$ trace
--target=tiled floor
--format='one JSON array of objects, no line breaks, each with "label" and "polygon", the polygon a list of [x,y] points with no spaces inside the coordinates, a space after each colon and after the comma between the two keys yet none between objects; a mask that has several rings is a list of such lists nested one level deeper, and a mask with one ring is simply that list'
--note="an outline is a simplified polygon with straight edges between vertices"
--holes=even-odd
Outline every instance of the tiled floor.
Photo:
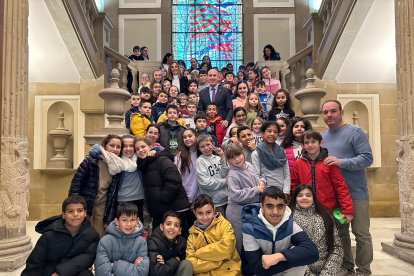
[{"label": "tiled floor", "polygon": [[[374,252],[374,260],[371,267],[373,275],[378,276],[393,276],[414,275],[414,266],[398,259],[382,251],[381,242],[393,242],[394,233],[400,232],[400,218],[373,218],[371,221],[371,233],[373,238]],[[39,236],[34,230],[36,222],[30,221],[27,224],[27,229],[28,235],[32,238],[32,242],[35,244]],[[14,272],[0,272],[0,276],[15,276],[19,275],[23,268],[22,268]]]}]

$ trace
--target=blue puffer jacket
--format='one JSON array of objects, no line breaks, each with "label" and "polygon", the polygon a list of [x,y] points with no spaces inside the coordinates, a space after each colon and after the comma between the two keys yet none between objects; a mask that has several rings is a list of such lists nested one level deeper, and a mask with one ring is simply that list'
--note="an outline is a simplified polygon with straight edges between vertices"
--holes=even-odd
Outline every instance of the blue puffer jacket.
[{"label": "blue puffer jacket", "polygon": [[[149,269],[149,262],[147,246],[147,242],[143,236],[143,226],[140,221],[138,225],[133,233],[129,234],[125,234],[119,230],[114,221],[109,224],[106,231],[108,233],[103,237],[99,243],[95,262],[96,276],[110,276],[114,275],[119,276],[144,276],[148,275]],[[137,257],[144,257],[140,265],[133,265]]]},{"label": "blue puffer jacket", "polygon": [[[78,194],[85,198],[87,205],[87,214],[91,216],[95,200],[97,195],[99,184],[99,170],[98,163],[99,159],[87,155],[78,168],[72,180],[71,185],[69,189],[69,195]],[[105,204],[104,223],[109,224],[115,217],[117,204],[117,200],[118,186],[120,174],[115,174],[117,175],[112,176],[112,181],[108,188],[107,195],[106,206]]]}]

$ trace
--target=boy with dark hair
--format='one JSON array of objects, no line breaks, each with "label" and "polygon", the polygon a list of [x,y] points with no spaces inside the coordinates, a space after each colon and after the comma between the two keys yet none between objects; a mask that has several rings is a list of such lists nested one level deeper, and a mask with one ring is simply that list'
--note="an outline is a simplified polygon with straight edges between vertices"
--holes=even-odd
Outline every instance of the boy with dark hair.
[{"label": "boy with dark hair", "polygon": [[141,88],[140,93],[141,101],[147,101],[151,103],[152,104],[154,103],[151,98],[152,94],[152,90],[148,87],[145,86]]},{"label": "boy with dark hair", "polygon": [[139,104],[141,99],[139,93],[136,92],[131,95],[131,107],[125,114],[125,125],[127,129],[130,129],[130,117],[132,113],[137,112],[138,112]]},{"label": "boy with dark hair", "polygon": [[231,71],[227,71],[224,75],[224,80],[225,82],[232,83],[234,79],[234,73]]},{"label": "boy with dark hair", "polygon": [[152,123],[151,112],[151,103],[148,101],[141,99],[141,101],[139,104],[139,111],[131,114],[130,125],[130,129],[133,135],[138,138],[143,137],[145,137],[145,133],[148,126]]},{"label": "boy with dark hair", "polygon": [[295,161],[291,176],[291,192],[299,185],[305,183],[310,185],[315,193],[320,204],[332,211],[335,207],[340,207],[343,214],[342,217],[347,219],[346,223],[350,223],[352,221],[354,212],[352,199],[346,182],[338,166],[335,165],[327,166],[324,162],[328,156],[328,150],[322,147],[321,148],[322,137],[320,133],[313,130],[308,130],[303,133],[302,138],[303,152],[301,157]]},{"label": "boy with dark hair", "polygon": [[138,217],[138,210],[137,206],[128,202],[119,204],[115,220],[110,223],[106,230],[106,234],[99,243],[95,262],[96,276],[117,275],[123,275],[144,276],[148,275],[149,267],[149,262],[147,250],[147,242],[143,236],[144,228]]},{"label": "boy with dark hair", "polygon": [[251,129],[247,126],[241,126],[237,128],[237,137],[242,146],[243,151],[245,156],[245,160],[251,163],[252,163],[252,159],[251,157],[254,150],[256,150],[256,145],[254,137]]},{"label": "boy with dark hair", "polygon": [[160,91],[157,98],[157,102],[152,106],[152,118],[153,118],[155,122],[157,122],[160,116],[165,112],[168,102],[168,96],[167,92],[163,91]]},{"label": "boy with dark hair", "polygon": [[160,134],[159,141],[162,146],[167,149],[175,156],[178,152],[179,142],[182,136],[185,129],[181,124],[177,121],[179,117],[179,108],[175,105],[167,105],[166,112],[167,120],[161,124],[160,124],[159,128],[160,130]]},{"label": "boy with dark hair", "polygon": [[199,72],[199,76],[198,91],[202,90],[202,89],[207,87],[209,86],[208,79],[208,74],[207,70],[201,69]]},{"label": "boy with dark hair", "polygon": [[212,102],[207,105],[206,116],[207,114],[207,126],[210,127],[210,132],[214,134],[217,138],[218,142],[218,146],[221,146],[221,144],[224,138],[226,133],[226,129],[222,127],[222,117],[217,112],[217,108],[216,104]]},{"label": "boy with dark hair", "polygon": [[26,266],[21,275],[25,276],[34,275],[38,276],[77,275],[87,276],[88,275],[93,275],[90,269],[94,261],[99,240],[99,235],[91,225],[90,221],[86,216],[86,203],[84,198],[78,195],[71,195],[64,200],[62,204],[62,214],[60,215],[51,217],[38,223],[35,228],[36,232],[42,234],[26,262]]},{"label": "boy with dark hair", "polygon": [[246,205],[242,211],[242,220],[243,244],[245,252],[245,260],[247,264],[245,273],[249,275],[254,274],[264,276],[269,275],[276,275],[290,276],[303,275],[306,269],[306,265],[314,262],[318,260],[319,256],[318,250],[316,246],[308,236],[293,220],[291,216],[291,210],[286,205],[286,201],[284,192],[276,186],[270,186],[265,189],[261,195],[260,203]]},{"label": "boy with dark hair", "polygon": [[196,132],[197,130],[198,135],[203,134],[210,134],[213,141],[214,146],[219,146],[219,143],[216,135],[212,132],[210,127],[209,127],[207,122],[208,118],[204,112],[198,112],[196,116],[194,118],[195,126]]},{"label": "boy with dark hair", "polygon": [[[134,46],[133,49],[133,54],[128,57],[131,60],[135,61],[140,60],[144,60],[144,59],[141,55],[141,48],[138,46]],[[128,72],[127,73],[127,90],[131,93],[133,93],[137,91],[132,91],[132,88],[133,76],[130,69],[127,67]]]},{"label": "boy with dark hair", "polygon": [[194,120],[197,109],[197,104],[193,101],[189,100],[187,104],[186,111],[187,109],[187,115],[184,116],[185,123],[185,127],[188,128],[195,128],[195,124]]},{"label": "boy with dark hair", "polygon": [[268,112],[272,109],[273,99],[274,97],[270,92],[266,91],[266,86],[264,81],[262,80],[260,80],[256,82],[256,91],[258,95],[260,102],[265,110]]},{"label": "boy with dark hair", "polygon": [[165,276],[171,276],[175,275],[186,276],[193,276],[193,271],[191,261],[186,260],[186,239],[181,236],[181,218],[179,213],[174,211],[169,211],[164,214],[161,224],[153,232],[148,241],[148,245],[150,264],[150,275]]}]

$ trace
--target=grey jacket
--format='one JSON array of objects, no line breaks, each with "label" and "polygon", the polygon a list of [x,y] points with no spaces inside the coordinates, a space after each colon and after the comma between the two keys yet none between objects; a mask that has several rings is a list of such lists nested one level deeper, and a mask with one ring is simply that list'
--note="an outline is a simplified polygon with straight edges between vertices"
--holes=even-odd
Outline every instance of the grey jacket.
[{"label": "grey jacket", "polygon": [[[138,225],[133,233],[129,234],[125,234],[118,229],[113,220],[108,226],[106,232],[108,233],[103,237],[99,243],[95,262],[96,276],[110,276],[114,275],[119,276],[144,276],[148,275],[149,269],[149,260],[148,256],[147,243],[144,237],[142,237],[143,231],[143,226],[140,221]],[[137,257],[143,257],[143,260],[140,265],[133,265]]]}]

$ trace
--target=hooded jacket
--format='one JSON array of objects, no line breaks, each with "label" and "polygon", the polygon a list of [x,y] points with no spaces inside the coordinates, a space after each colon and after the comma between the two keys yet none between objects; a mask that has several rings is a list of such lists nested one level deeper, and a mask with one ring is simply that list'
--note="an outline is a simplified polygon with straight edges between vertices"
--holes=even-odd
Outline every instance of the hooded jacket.
[{"label": "hooded jacket", "polygon": [[[149,269],[149,261],[147,251],[147,243],[144,237],[142,236],[143,232],[143,226],[140,221],[132,234],[124,234],[115,224],[115,220],[108,225],[106,230],[106,234],[99,243],[95,262],[96,276],[116,275],[117,276],[147,276]],[[134,261],[139,257],[143,257],[142,263],[139,265],[134,265]]]},{"label": "hooded jacket", "polygon": [[173,126],[168,123],[168,121],[163,122],[165,123],[160,124],[159,129],[160,131],[159,142],[164,148],[168,150],[175,155],[178,152],[179,144],[182,139],[183,132],[185,131],[185,127],[184,127],[177,122],[177,124]]},{"label": "hooded jacket", "polygon": [[235,247],[236,242],[234,233],[231,224],[222,215],[218,213],[209,226],[204,231],[200,228],[194,225],[189,229],[189,237],[187,243],[187,259],[192,263],[194,275],[226,276],[241,275],[241,261],[238,253]]},{"label": "hooded jacket", "polygon": [[138,138],[145,137],[146,130],[148,126],[152,123],[152,120],[145,115],[143,115],[139,112],[135,112],[131,114],[130,121],[130,130],[133,135]]},{"label": "hooded jacket", "polygon": [[[72,180],[71,185],[69,189],[69,195],[77,194],[81,196],[85,199],[87,206],[87,215],[91,216],[93,209],[98,190],[99,184],[99,169],[98,164],[99,158],[94,158],[89,155],[87,155],[78,168]],[[117,203],[117,196],[118,190],[119,178],[121,174],[120,173],[112,176],[112,180],[109,186],[107,193],[107,197],[105,205],[104,219],[104,223],[108,224],[115,218]]]},{"label": "hooded jacket", "polygon": [[73,276],[77,275],[91,267],[94,261],[99,240],[99,235],[92,226],[88,218],[85,218],[77,234],[73,236],[64,226],[65,220],[60,215],[51,217],[38,223],[35,228],[36,232],[42,234],[26,262],[26,266],[21,275],[26,276],[49,276],[55,272],[62,276]]},{"label": "hooded jacket", "polygon": [[[177,270],[180,263],[175,257],[180,257],[180,260],[184,260],[186,256],[186,239],[181,236],[177,236],[176,240],[172,242],[167,239],[164,235],[159,226],[158,226],[151,235],[148,240],[148,246],[150,265],[150,271],[149,275],[160,276],[172,276]],[[160,264],[157,260],[157,255],[161,255],[166,263]]]},{"label": "hooded jacket", "polygon": [[127,112],[126,110],[125,117],[125,125],[127,129],[130,129],[130,120],[131,114],[139,111],[137,106],[131,106],[131,107]]},{"label": "hooded jacket", "polygon": [[182,183],[181,177],[177,168],[173,161],[173,155],[167,151],[162,151],[157,153],[153,156],[149,156],[144,159],[138,159],[137,164],[143,175],[145,195],[148,205],[149,215],[158,217],[163,215],[166,211],[173,210],[178,211],[188,208],[190,204],[185,190]]},{"label": "hooded jacket", "polygon": [[209,126],[211,131],[216,137],[218,142],[218,146],[220,147],[223,140],[226,134],[226,130],[222,125],[222,119],[221,115],[217,114],[215,118],[213,119],[208,118],[207,121],[207,126]]},{"label": "hooded jacket", "polygon": [[152,114],[152,118],[153,118],[155,122],[157,122],[160,116],[165,112],[167,105],[167,103],[156,102],[152,107],[151,110]]},{"label": "hooded jacket", "polygon": [[[316,246],[310,239],[306,233],[293,221],[289,207],[286,207],[284,215],[279,224],[273,228],[274,233],[270,231],[263,220],[259,216],[261,210],[260,203],[246,205],[242,210],[242,217],[243,223],[242,227],[243,237],[243,243],[245,251],[245,256],[249,271],[254,274],[262,276],[277,274],[293,267],[302,266],[313,263],[318,260],[319,256],[318,250]],[[265,270],[262,265],[262,255],[268,255],[278,253],[278,252],[283,254],[287,260],[274,265]]]},{"label": "hooded jacket", "polygon": [[317,196],[319,203],[331,210],[339,206],[344,214],[354,214],[352,199],[347,185],[344,178],[339,169],[338,166],[327,166],[324,162],[325,158],[328,157],[328,152],[326,148],[321,147],[320,153],[313,161],[305,151],[301,158],[295,161],[291,178],[291,188],[292,192],[299,184],[306,184],[312,187],[314,181]]}]

